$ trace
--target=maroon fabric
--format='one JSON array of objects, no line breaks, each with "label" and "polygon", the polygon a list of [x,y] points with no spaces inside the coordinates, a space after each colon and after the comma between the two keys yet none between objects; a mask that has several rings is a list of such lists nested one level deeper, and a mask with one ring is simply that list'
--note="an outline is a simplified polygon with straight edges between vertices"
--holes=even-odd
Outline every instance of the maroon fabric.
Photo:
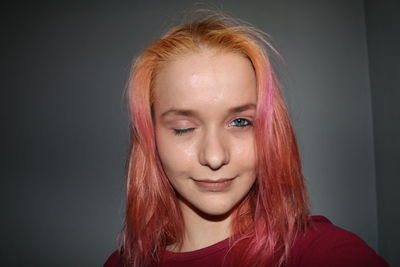
[{"label": "maroon fabric", "polygon": [[[388,264],[371,248],[361,239],[352,233],[333,225],[329,220],[322,216],[312,216],[310,228],[305,233],[301,233],[297,235],[289,256],[287,267],[337,266],[348,267],[361,267],[388,266]],[[208,247],[195,251],[179,253],[164,251],[160,267],[185,267],[189,266],[194,267],[220,267],[228,250],[229,246],[228,239],[227,239]],[[108,259],[103,267],[122,267],[118,252],[114,252]]]}]

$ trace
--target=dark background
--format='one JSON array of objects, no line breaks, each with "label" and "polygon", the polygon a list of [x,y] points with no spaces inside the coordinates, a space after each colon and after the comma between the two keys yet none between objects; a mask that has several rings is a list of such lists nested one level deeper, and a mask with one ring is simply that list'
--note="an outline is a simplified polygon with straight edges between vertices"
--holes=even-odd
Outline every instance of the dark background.
[{"label": "dark background", "polygon": [[[151,41],[180,20],[185,11],[194,7],[195,1],[148,1],[17,2],[12,5],[2,6],[0,103],[1,129],[1,187],[0,261],[2,266],[100,266],[115,248],[123,220],[124,204],[124,165],[128,150],[129,127],[124,98],[124,90],[132,59]],[[323,214],[338,225],[358,234],[394,266],[400,266],[399,196],[400,150],[400,96],[399,89],[400,5],[395,1],[327,1],[266,1],[215,1],[200,6],[217,7],[260,28],[271,35],[272,41],[287,61],[278,68],[297,134],[314,214]]]}]

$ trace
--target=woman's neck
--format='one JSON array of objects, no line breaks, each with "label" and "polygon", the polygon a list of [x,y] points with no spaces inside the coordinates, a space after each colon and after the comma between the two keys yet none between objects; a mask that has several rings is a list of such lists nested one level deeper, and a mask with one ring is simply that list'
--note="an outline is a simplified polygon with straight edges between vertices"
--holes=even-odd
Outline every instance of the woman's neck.
[{"label": "woman's neck", "polygon": [[174,245],[167,247],[167,250],[175,252],[184,252],[197,250],[209,246],[230,237],[231,217],[231,213],[223,216],[211,216],[203,214],[184,203],[180,204],[183,216],[185,228],[183,243],[181,249]]}]

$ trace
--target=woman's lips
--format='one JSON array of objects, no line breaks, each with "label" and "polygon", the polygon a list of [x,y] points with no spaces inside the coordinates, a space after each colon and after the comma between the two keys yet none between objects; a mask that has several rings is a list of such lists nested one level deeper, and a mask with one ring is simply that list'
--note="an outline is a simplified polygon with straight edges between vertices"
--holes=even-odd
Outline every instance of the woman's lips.
[{"label": "woman's lips", "polygon": [[204,190],[213,192],[217,192],[224,191],[230,187],[233,182],[233,180],[236,178],[227,178],[229,179],[224,178],[223,179],[213,180],[209,180],[207,179],[203,180],[199,180],[193,179],[193,180],[197,186]]}]

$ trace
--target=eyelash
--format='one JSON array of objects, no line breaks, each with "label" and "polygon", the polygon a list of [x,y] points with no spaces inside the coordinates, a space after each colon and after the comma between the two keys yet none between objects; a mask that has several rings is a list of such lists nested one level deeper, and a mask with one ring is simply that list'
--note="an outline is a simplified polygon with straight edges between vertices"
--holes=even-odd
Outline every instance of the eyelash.
[{"label": "eyelash", "polygon": [[249,126],[253,125],[252,124],[252,121],[249,120],[244,118],[238,118],[234,120],[231,122],[239,121],[237,122],[242,121],[246,124],[244,125],[238,126],[236,127],[243,128]]},{"label": "eyelash", "polygon": [[196,128],[189,128],[185,129],[173,129],[174,133],[177,135],[181,135],[188,132],[192,131]]},{"label": "eyelash", "polygon": [[[235,126],[233,127],[243,128],[248,127],[253,125],[252,121],[249,120],[244,118],[238,118],[234,120],[233,120],[230,125],[234,122],[237,121],[235,122],[241,123],[242,120],[245,124],[245,125]],[[173,129],[175,135],[181,135],[185,133],[193,131],[196,128],[187,128],[185,129]]]}]

